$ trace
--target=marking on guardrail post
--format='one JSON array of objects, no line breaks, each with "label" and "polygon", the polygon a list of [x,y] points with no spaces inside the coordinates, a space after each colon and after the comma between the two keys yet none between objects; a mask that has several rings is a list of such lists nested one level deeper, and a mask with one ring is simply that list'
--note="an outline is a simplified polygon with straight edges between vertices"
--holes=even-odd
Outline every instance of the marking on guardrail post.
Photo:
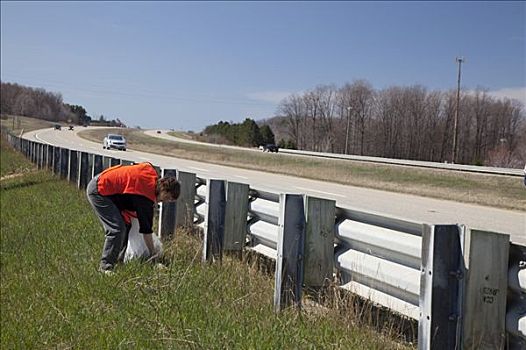
[{"label": "marking on guardrail post", "polygon": [[78,181],[78,176],[79,162],[78,153],[80,152],[73,150],[69,150],[69,166],[68,179],[70,182],[77,183]]},{"label": "marking on guardrail post", "polygon": [[509,235],[475,230],[471,230],[466,233],[464,261],[467,269],[467,276],[465,290],[463,340],[463,349],[503,349],[505,344],[505,328],[506,300],[508,284]]},{"label": "marking on guardrail post", "polygon": [[305,198],[305,217],[306,221],[304,273],[304,282],[305,286],[316,289],[325,286],[332,280],[334,265],[334,237],[335,215],[335,208],[336,204],[334,200],[329,200],[307,196]]},{"label": "marking on guardrail post", "polygon": [[460,228],[456,225],[424,225],[422,240],[422,259],[419,303],[420,307],[420,315],[418,333],[418,349],[435,349],[459,349],[459,326],[462,304],[462,288],[464,272],[462,253]]},{"label": "marking on guardrail post", "polygon": [[78,188],[82,189],[86,189],[87,185],[91,178],[90,177],[91,171],[90,173],[89,154],[86,152],[81,152],[80,155],[79,176]]},{"label": "marking on guardrail post", "polygon": [[[176,230],[176,218],[177,202],[167,203],[160,203],[159,220],[159,227],[158,231],[159,237],[164,239],[168,237],[174,237]],[[164,167],[161,171],[161,177],[170,176],[176,176],[177,171],[174,169],[164,169]]]},{"label": "marking on guardrail post", "polygon": [[196,175],[192,173],[177,171],[177,178],[180,184],[181,192],[178,201],[176,216],[176,223],[177,227],[192,227],[194,218],[194,204],[196,193],[196,189],[195,185],[196,181]]},{"label": "marking on guardrail post", "polygon": [[247,231],[247,220],[249,200],[249,186],[246,184],[231,182],[227,182],[226,201],[225,217],[224,248],[225,251],[235,251],[240,253],[240,258],[243,247],[244,248]]},{"label": "marking on guardrail post", "polygon": [[224,234],[225,224],[225,209],[226,205],[225,190],[225,180],[209,179],[207,183],[207,193],[206,200],[207,206],[205,218],[203,249],[203,262],[207,261],[222,260],[222,254]]},{"label": "marking on guardrail post", "polygon": [[293,303],[299,308],[301,305],[301,289],[303,281],[303,256],[305,236],[305,224],[304,201],[302,195],[294,194],[280,194],[280,210],[279,225],[277,247],[277,256],[275,276],[274,305],[275,311],[280,311]]}]

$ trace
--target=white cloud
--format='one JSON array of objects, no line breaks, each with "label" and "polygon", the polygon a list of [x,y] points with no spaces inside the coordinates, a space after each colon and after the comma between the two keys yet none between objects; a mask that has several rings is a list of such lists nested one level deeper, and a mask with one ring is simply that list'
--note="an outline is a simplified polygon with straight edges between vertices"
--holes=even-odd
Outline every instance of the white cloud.
[{"label": "white cloud", "polygon": [[265,91],[261,92],[257,92],[249,93],[246,96],[250,99],[261,101],[268,102],[276,104],[280,103],[283,99],[291,95],[292,94],[291,92],[281,91]]},{"label": "white cloud", "polygon": [[497,98],[509,98],[519,100],[525,107],[526,105],[526,87],[518,87],[516,88],[505,88],[488,92],[488,95],[489,94]]}]

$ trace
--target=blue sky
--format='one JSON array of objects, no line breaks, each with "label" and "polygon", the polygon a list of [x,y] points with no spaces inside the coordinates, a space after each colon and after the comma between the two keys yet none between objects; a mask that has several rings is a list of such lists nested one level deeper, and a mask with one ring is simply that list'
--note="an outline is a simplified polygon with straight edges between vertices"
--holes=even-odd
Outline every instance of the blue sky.
[{"label": "blue sky", "polygon": [[113,118],[118,117],[129,125],[147,128],[171,128],[197,131],[220,120],[240,122],[247,117],[261,119],[273,116],[281,99],[293,93],[305,91],[321,84],[342,84],[365,78],[377,89],[418,84],[434,89],[446,90],[456,87],[456,56],[465,56],[461,83],[464,89],[487,88],[497,96],[509,96],[526,101],[526,2],[9,2],[1,1],[1,80],[62,93],[65,102],[84,106],[92,116],[101,114]]}]

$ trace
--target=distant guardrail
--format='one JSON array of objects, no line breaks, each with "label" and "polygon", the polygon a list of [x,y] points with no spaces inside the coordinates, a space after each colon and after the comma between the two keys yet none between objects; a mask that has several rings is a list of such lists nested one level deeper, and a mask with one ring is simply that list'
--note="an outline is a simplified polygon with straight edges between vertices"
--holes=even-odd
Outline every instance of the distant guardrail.
[{"label": "distant guardrail", "polygon": [[280,149],[279,152],[287,154],[325,158],[357,161],[374,163],[416,167],[436,169],[487,174],[513,176],[524,176],[524,171],[521,169],[505,168],[467,165],[424,161],[420,161],[388,158],[351,155],[306,151],[285,149]]},{"label": "distant guardrail", "polygon": [[[304,290],[317,290],[331,283],[402,315],[418,321],[418,345],[420,349],[524,349],[526,345],[526,246],[509,243],[509,235],[469,229],[462,225],[429,225],[335,206],[335,201],[292,193],[277,193],[239,183],[201,178],[192,173],[156,167],[160,174],[175,174],[182,184],[181,194],[177,202],[161,205],[159,213],[159,236],[175,235],[176,227],[197,225],[203,229],[203,261],[221,260],[224,252],[242,253],[249,250],[275,261],[275,279],[274,306],[277,311],[294,304],[300,306]],[[52,146],[6,134],[7,140],[40,168],[48,170],[84,189],[90,179],[107,167],[118,164],[131,164],[131,161]]]},{"label": "distant guardrail", "polygon": [[[293,150],[280,147],[279,152],[285,154],[313,157],[334,159],[366,162],[380,164],[384,164],[415,167],[456,171],[474,173],[523,177],[525,172],[521,169],[495,167],[479,166],[437,162],[400,159],[378,157],[341,154],[300,150]],[[213,147],[224,148],[239,150],[246,150],[247,148],[236,146],[209,143],[183,139],[178,137],[170,136],[180,142],[205,145]],[[149,136],[160,137],[156,132],[146,132]],[[167,134],[162,134],[161,137],[165,136]]]}]

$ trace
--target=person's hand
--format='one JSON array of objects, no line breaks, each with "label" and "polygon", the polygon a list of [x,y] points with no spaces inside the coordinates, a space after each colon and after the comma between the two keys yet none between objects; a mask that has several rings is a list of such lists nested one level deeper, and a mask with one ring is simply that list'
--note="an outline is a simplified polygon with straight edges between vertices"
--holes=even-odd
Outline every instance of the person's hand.
[{"label": "person's hand", "polygon": [[162,252],[158,250],[154,248],[154,249],[153,253],[150,253],[150,257],[147,260],[147,262],[155,263],[159,261],[160,260],[162,256]]}]

